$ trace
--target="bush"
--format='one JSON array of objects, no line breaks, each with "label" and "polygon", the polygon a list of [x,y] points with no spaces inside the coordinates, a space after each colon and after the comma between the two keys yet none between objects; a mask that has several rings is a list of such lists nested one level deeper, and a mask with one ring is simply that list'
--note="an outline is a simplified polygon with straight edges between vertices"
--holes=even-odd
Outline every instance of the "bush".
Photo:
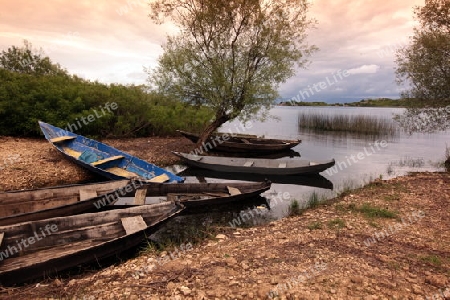
[{"label": "bush", "polygon": [[[66,129],[71,123],[73,131],[82,135],[107,137],[133,137],[157,135],[161,136],[174,135],[176,129],[182,128],[189,131],[200,131],[212,117],[211,111],[203,107],[195,107],[175,99],[169,99],[152,92],[148,92],[144,86],[127,86],[116,84],[109,85],[85,80],[63,73],[44,75],[21,73],[0,68],[0,131],[0,135],[33,137],[41,135],[37,121],[41,120]],[[105,110],[106,103],[117,103],[117,110]],[[99,116],[87,124],[81,122],[82,118],[86,118],[90,115]]]}]

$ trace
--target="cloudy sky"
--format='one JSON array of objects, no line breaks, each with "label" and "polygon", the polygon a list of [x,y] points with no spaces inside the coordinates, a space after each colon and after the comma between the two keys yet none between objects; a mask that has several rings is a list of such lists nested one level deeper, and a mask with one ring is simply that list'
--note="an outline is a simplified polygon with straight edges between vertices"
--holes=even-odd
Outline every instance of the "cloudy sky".
[{"label": "cloudy sky", "polygon": [[[54,62],[59,63],[70,72],[89,79],[107,83],[117,82],[127,84],[144,84],[147,77],[142,67],[154,67],[161,52],[161,45],[172,28],[168,25],[159,26],[153,24],[148,17],[148,0],[105,0],[87,1],[51,0],[41,1],[19,0],[0,0],[0,50],[5,50],[12,45],[22,45],[24,39],[30,41],[34,47],[42,49]],[[317,28],[310,31],[308,42],[321,48],[311,58],[311,63],[307,69],[298,70],[297,75],[280,86],[280,94],[282,98],[309,101],[343,102],[356,101],[370,97],[398,97],[401,90],[395,83],[395,49],[407,43],[415,25],[412,12],[415,5],[424,5],[424,0],[394,0],[390,1],[368,0],[314,0],[309,15],[317,20]]]}]

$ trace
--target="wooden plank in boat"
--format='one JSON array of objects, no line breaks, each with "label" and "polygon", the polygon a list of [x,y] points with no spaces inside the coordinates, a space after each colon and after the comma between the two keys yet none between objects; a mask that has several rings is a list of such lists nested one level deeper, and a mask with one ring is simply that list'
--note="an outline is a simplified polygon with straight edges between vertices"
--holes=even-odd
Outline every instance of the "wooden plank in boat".
[{"label": "wooden plank in boat", "polygon": [[147,228],[147,225],[141,215],[138,216],[121,218],[122,226],[123,226],[125,230],[127,235],[129,235],[145,229]]},{"label": "wooden plank in boat", "polygon": [[80,201],[82,201],[93,198],[98,196],[96,191],[94,190],[80,190]]},{"label": "wooden plank in boat", "polygon": [[280,163],[278,167],[281,168],[286,168],[287,164],[288,163],[283,162],[285,163]]},{"label": "wooden plank in boat", "polygon": [[63,147],[63,151],[70,156],[71,156],[77,159],[81,156],[81,152],[79,152],[67,147]]},{"label": "wooden plank in boat", "polygon": [[245,167],[251,167],[254,163],[254,161],[246,161],[244,164]]},{"label": "wooden plank in boat", "polygon": [[153,179],[148,180],[147,182],[159,183],[163,183],[167,181],[168,179],[169,181],[169,178],[167,174],[163,174],[158,176],[151,178]]},{"label": "wooden plank in boat", "polygon": [[50,142],[55,143],[57,143],[70,140],[76,139],[76,137],[74,136],[60,136],[62,137],[58,137],[56,138],[50,139]]},{"label": "wooden plank in boat", "polygon": [[105,170],[113,174],[123,177],[130,178],[139,177],[138,174],[125,170],[121,168],[116,167],[106,168]]},{"label": "wooden plank in boat", "polygon": [[147,192],[147,189],[144,189],[140,188],[142,189],[137,189],[135,193],[135,197],[134,202],[135,205],[143,205],[145,204],[145,200]]},{"label": "wooden plank in boat", "polygon": [[124,158],[124,156],[120,155],[116,156],[114,156],[100,160],[99,160],[95,162],[91,163],[91,165],[96,166],[110,161],[119,160]]},{"label": "wooden plank in boat", "polygon": [[2,233],[4,232],[0,233],[0,247],[1,245],[4,237],[4,233]]},{"label": "wooden plank in boat", "polygon": [[239,189],[229,186],[227,186],[227,188],[229,192],[230,195],[233,196],[241,194],[241,191]]}]

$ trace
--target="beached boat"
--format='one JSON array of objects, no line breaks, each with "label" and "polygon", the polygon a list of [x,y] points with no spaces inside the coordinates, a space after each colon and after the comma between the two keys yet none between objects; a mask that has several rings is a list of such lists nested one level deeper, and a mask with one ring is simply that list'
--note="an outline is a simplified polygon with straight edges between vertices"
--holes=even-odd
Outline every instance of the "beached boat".
[{"label": "beached boat", "polygon": [[97,141],[73,133],[40,121],[39,124],[47,140],[56,147],[56,149],[72,161],[94,172],[113,180],[122,179],[135,179],[146,180],[150,182],[183,182],[184,179],[153,164],[147,162],[124,152]]},{"label": "beached boat", "polygon": [[[216,151],[236,153],[263,154],[271,153],[289,150],[299,144],[302,140],[287,140],[273,139],[259,138],[253,135],[233,135],[226,133],[217,133],[208,140],[203,147],[203,151]],[[178,130],[178,132],[195,143],[198,141],[199,137],[198,135],[184,131]]]},{"label": "beached boat", "polygon": [[6,192],[0,193],[0,226],[10,225],[22,222],[32,221],[55,217],[60,217],[73,215],[88,212],[94,212],[104,206],[115,203],[120,195],[126,193],[125,187],[129,188],[138,187],[135,182],[131,182],[128,180],[119,180],[90,184],[79,184],[29,190],[25,190]]},{"label": "beached boat", "polygon": [[0,226],[0,285],[13,285],[34,279],[47,277],[65,269],[111,256],[138,245],[157,229],[165,221],[179,213],[184,208],[172,202],[165,202],[160,204],[148,205],[142,205],[130,208],[112,210],[66,217],[52,218],[43,220],[27,222],[6,226]]},{"label": "beached boat", "polygon": [[323,189],[333,189],[333,184],[331,181],[319,174],[311,174],[295,175],[285,176],[281,175],[253,174],[243,173],[221,172],[204,169],[194,168],[188,167],[177,175],[185,177],[192,176],[196,177],[201,183],[210,178],[228,180],[237,180],[251,182],[260,182],[268,179],[273,184],[285,184],[306,186],[322,188]]},{"label": "beached boat", "polygon": [[262,181],[264,182],[250,183],[229,182],[225,183],[194,183],[172,184],[159,184],[155,183],[145,184],[140,187],[135,191],[125,195],[122,197],[133,197],[130,203],[125,202],[125,204],[145,204],[158,202],[171,201],[179,202],[187,208],[192,208],[202,206],[220,205],[234,202],[238,202],[253,198],[270,189],[271,185],[271,181]]},{"label": "beached boat", "polygon": [[227,172],[250,173],[256,174],[279,175],[315,174],[323,171],[335,164],[335,160],[334,159],[327,161],[311,161],[299,159],[285,159],[275,160],[271,159],[249,158],[224,157],[212,156],[200,156],[177,152],[172,152],[176,155],[181,158],[184,162],[190,166],[222,172]]}]

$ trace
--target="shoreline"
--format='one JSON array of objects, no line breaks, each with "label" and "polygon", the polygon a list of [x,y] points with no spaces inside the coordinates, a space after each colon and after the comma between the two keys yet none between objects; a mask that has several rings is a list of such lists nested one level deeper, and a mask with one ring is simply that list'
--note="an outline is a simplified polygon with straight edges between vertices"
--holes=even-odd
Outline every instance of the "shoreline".
[{"label": "shoreline", "polygon": [[[219,227],[214,230],[215,236],[197,243],[188,240],[162,252],[146,251],[138,256],[95,271],[88,271],[71,277],[54,278],[13,288],[0,287],[0,299],[233,299],[311,299],[430,299],[437,294],[450,298],[450,222],[448,210],[450,206],[450,173],[436,173],[422,172],[386,180],[379,180],[308,210],[299,215],[248,228]],[[22,160],[5,167],[1,186],[34,187],[39,184],[51,184],[59,180],[69,183],[86,178],[84,170],[66,161],[48,142],[27,139],[1,138],[0,147],[3,155],[21,151]],[[105,140],[110,144],[125,151],[153,162],[171,162],[171,149],[183,147],[190,152],[194,145],[183,138],[146,138],[127,140]],[[151,147],[152,151],[145,151],[146,147]],[[5,178],[12,180],[5,183]]]}]

